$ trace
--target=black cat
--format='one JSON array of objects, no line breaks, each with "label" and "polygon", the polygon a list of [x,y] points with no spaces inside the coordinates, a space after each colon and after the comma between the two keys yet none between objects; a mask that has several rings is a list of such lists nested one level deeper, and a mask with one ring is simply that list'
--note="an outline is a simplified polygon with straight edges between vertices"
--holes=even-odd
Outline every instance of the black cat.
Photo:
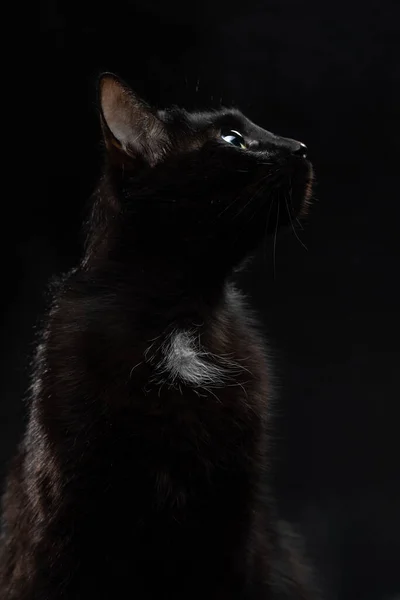
[{"label": "black cat", "polygon": [[2,600],[86,600],[90,599],[181,600],[264,600],[316,598],[310,587],[308,570],[295,548],[294,537],[279,522],[266,484],[268,455],[266,428],[273,391],[264,346],[254,321],[230,279],[235,268],[256,249],[268,229],[304,211],[311,193],[312,171],[304,144],[267,133],[234,109],[194,114],[178,109],[153,111],[116,77],[106,73],[99,82],[102,127],[107,150],[104,172],[94,202],[84,256],[80,265],[57,284],[35,360],[32,382],[29,423],[13,466],[5,495],[1,545],[0,588]]}]

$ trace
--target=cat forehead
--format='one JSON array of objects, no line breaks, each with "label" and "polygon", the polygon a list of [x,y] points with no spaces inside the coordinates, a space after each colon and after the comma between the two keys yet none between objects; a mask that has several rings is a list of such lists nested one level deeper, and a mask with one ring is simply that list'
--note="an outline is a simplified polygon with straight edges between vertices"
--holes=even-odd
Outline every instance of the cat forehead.
[{"label": "cat forehead", "polygon": [[183,109],[174,108],[169,110],[159,111],[161,118],[172,127],[181,128],[187,128],[193,131],[201,132],[209,128],[228,129],[235,129],[243,133],[249,133],[259,128],[255,125],[237,109],[232,108],[210,111],[196,111],[190,112]]}]

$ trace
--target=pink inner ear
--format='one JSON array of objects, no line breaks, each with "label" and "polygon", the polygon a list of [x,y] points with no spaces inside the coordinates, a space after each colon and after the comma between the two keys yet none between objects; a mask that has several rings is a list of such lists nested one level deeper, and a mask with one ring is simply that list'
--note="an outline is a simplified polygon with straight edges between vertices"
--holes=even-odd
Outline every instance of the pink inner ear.
[{"label": "pink inner ear", "polygon": [[120,143],[124,148],[128,145],[130,140],[134,137],[134,129],[136,124],[138,108],[133,97],[117,80],[112,77],[105,77],[101,84],[101,103],[102,113],[106,124],[113,135]]},{"label": "pink inner ear", "polygon": [[167,134],[161,121],[147,104],[135,95],[135,93],[122,82],[112,75],[104,75],[100,83],[100,100],[103,120],[105,125],[104,132],[106,139],[112,146],[116,146],[130,156],[140,156],[150,164],[155,164],[161,154],[167,138]]}]

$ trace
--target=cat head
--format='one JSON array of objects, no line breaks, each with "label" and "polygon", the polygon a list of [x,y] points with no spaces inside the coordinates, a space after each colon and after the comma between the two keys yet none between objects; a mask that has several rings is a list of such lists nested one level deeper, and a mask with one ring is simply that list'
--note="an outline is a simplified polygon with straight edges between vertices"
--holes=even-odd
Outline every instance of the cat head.
[{"label": "cat head", "polygon": [[283,224],[298,213],[304,212],[311,194],[312,168],[306,157],[306,146],[295,140],[276,136],[253,123],[235,108],[208,112],[188,112],[182,109],[156,110],[150,107],[116,76],[106,73],[99,80],[99,106],[106,150],[106,169],[96,206],[95,228],[89,248],[92,255],[100,245],[115,261],[140,261],[169,271],[172,266],[189,277],[190,273],[203,274],[206,279],[225,277],[255,250],[267,232],[274,231],[278,221]]}]

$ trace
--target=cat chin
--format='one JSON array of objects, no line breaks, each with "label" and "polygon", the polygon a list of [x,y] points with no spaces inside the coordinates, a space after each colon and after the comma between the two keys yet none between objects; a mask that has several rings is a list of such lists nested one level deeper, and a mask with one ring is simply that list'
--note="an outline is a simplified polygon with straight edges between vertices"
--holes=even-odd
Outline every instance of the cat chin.
[{"label": "cat chin", "polygon": [[308,160],[304,158],[298,159],[296,158],[292,166],[292,171],[290,177],[291,215],[299,218],[307,214],[310,206],[313,189],[314,175],[312,165]]}]

